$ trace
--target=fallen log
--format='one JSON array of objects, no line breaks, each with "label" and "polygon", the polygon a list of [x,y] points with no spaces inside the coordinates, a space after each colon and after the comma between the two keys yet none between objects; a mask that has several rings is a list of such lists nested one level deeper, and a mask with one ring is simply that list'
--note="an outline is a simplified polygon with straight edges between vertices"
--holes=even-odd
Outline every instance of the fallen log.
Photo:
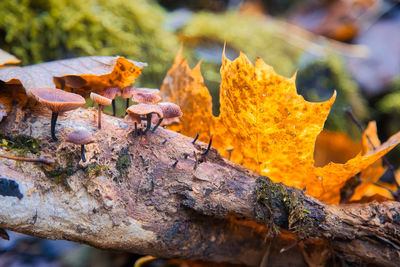
[{"label": "fallen log", "polygon": [[[80,109],[69,112],[57,122],[59,141],[54,143],[49,135],[50,114],[38,114],[15,108],[0,124],[0,131],[3,139],[27,136],[39,145],[39,157],[56,160],[54,167],[28,162],[16,162],[8,158],[0,162],[0,228],[51,239],[64,239],[88,244],[99,248],[117,250],[168,258],[199,259],[218,262],[243,263],[249,265],[265,264],[273,246],[283,244],[276,241],[277,231],[282,230],[294,234],[297,239],[293,243],[316,239],[321,239],[327,242],[335,255],[349,263],[396,266],[400,259],[400,203],[392,202],[346,205],[327,205],[309,196],[301,190],[274,183],[267,178],[221,157],[214,148],[205,154],[208,145],[201,142],[192,143],[193,139],[161,128],[140,138],[129,133],[131,126],[121,119],[105,115],[103,119],[103,128],[99,131],[96,126],[96,111],[92,109]],[[92,133],[97,142],[86,146],[87,163],[80,161],[80,148],[63,141],[66,135],[77,128],[84,128]],[[4,144],[0,150],[9,150]]]}]

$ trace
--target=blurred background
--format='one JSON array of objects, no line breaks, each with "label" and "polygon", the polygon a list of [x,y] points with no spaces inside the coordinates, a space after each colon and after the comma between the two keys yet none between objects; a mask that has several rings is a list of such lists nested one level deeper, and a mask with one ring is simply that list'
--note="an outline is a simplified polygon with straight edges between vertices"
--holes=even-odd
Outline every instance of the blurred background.
[{"label": "blurred background", "polygon": [[[179,49],[183,44],[183,53],[193,68],[198,61],[202,60],[201,68],[206,84],[213,98],[213,111],[216,116],[220,112],[218,95],[220,79],[219,71],[224,41],[228,58],[234,59],[242,50],[252,61],[260,56],[281,75],[289,77],[297,71],[297,89],[309,101],[326,101],[336,89],[338,96],[326,123],[326,129],[345,133],[355,140],[360,138],[361,132],[346,115],[344,110],[349,107],[365,127],[368,121],[377,120],[379,139],[385,140],[400,129],[400,2],[393,0],[181,0],[136,1],[131,0],[1,0],[0,5],[0,48],[13,54],[22,60],[22,66],[59,59],[92,55],[124,56],[130,59],[150,63],[136,83],[137,87],[159,88]],[[107,252],[65,241],[51,241],[10,233],[10,241],[0,239],[0,266],[133,266],[139,255]],[[146,264],[150,266],[177,266],[185,263],[159,260]],[[398,148],[387,157],[397,168],[400,164],[400,154]]]}]

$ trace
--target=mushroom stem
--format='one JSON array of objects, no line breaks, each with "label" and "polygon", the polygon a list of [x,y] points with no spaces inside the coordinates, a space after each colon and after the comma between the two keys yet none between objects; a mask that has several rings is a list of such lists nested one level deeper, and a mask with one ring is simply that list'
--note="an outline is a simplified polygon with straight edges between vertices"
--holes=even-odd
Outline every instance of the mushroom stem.
[{"label": "mushroom stem", "polygon": [[51,123],[51,134],[53,141],[58,141],[58,139],[55,134],[55,130],[56,122],[58,117],[58,113],[56,112],[52,112]]},{"label": "mushroom stem", "polygon": [[101,129],[101,117],[102,107],[104,107],[100,104],[98,104],[98,129]]},{"label": "mushroom stem", "polygon": [[[126,101],[126,109],[128,109],[129,108],[130,98],[127,98]],[[127,114],[127,110],[126,112],[125,116]]]},{"label": "mushroom stem", "polygon": [[113,116],[116,116],[116,106],[115,99],[113,99],[112,102]]},{"label": "mushroom stem", "polygon": [[210,150],[212,142],[213,137],[213,133],[212,135],[211,133],[210,138],[207,149],[202,153],[200,154],[203,156],[205,156]]},{"label": "mushroom stem", "polygon": [[163,120],[163,118],[160,118],[156,125],[155,126],[152,130],[153,134],[159,126]]},{"label": "mushroom stem", "polygon": [[134,126],[135,126],[134,135],[132,136],[137,137],[138,133],[137,123],[135,121]]},{"label": "mushroom stem", "polygon": [[152,115],[151,113],[146,115],[146,119],[147,123],[146,128],[143,133],[144,134],[146,134],[149,129],[150,129],[151,125],[151,119]]},{"label": "mushroom stem", "polygon": [[192,144],[196,144],[195,143],[199,137],[199,133],[198,132],[192,142]]},{"label": "mushroom stem", "polygon": [[83,162],[86,162],[85,151],[84,144],[81,144],[81,158]]}]

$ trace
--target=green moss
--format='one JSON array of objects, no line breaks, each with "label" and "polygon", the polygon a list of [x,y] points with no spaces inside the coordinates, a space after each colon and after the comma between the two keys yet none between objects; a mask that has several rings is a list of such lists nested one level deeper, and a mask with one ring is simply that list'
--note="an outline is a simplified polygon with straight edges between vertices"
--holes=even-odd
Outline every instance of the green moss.
[{"label": "green moss", "polygon": [[94,55],[104,55],[111,56],[120,55],[131,59],[152,63],[144,70],[143,77],[139,79],[142,85],[153,87],[159,87],[166,72],[172,62],[178,46],[177,38],[170,32],[163,29],[163,23],[166,15],[165,11],[152,1],[138,0],[134,1],[116,0],[94,0],[90,1],[72,0],[5,0],[0,2],[0,47],[20,58],[25,65],[64,58],[71,57]]},{"label": "green moss", "polygon": [[85,171],[89,176],[89,178],[97,177],[103,175],[103,171],[108,169],[110,168],[106,165],[101,165],[94,163],[90,164],[89,164]]},{"label": "green moss", "polygon": [[0,146],[6,148],[11,151],[15,152],[20,156],[27,156],[29,152],[30,153],[35,154],[39,152],[39,144],[38,140],[30,136],[24,135],[10,136],[0,133]]},{"label": "green moss", "polygon": [[[309,220],[310,212],[299,198],[298,194],[294,191],[288,191],[286,187],[281,183],[274,183],[268,177],[260,176],[257,180],[257,186],[256,190],[257,197],[257,201],[263,205],[269,212],[268,216],[273,216],[273,210],[277,209],[280,211],[285,210],[287,217],[282,222],[280,218],[267,218],[267,220],[273,220],[275,224],[287,227],[288,230],[294,231],[300,235],[304,235],[312,225],[311,220]],[[273,229],[278,229],[276,225],[273,225]]]},{"label": "green moss", "polygon": [[126,178],[128,174],[128,170],[132,163],[129,153],[129,147],[125,147],[124,149],[123,147],[119,153],[119,156],[116,163],[116,168],[119,172],[120,174],[119,178],[115,179],[118,180],[124,178]]},{"label": "green moss", "polygon": [[80,168],[76,163],[77,162],[77,155],[72,152],[68,152],[64,153],[59,153],[58,158],[66,162],[65,165],[61,164],[56,158],[56,161],[54,167],[50,168],[46,166],[41,166],[41,169],[46,176],[48,178],[55,184],[60,184],[64,186],[67,190],[71,189],[68,183],[67,178],[75,174]]},{"label": "green moss", "polygon": [[42,166],[41,168],[43,172],[46,176],[48,178],[55,184],[60,184],[64,186],[67,190],[71,189],[68,183],[67,178],[71,176],[77,172],[78,168],[71,163],[68,163],[67,166],[63,166],[58,163],[57,160],[53,168],[49,170],[45,168],[47,167]]}]

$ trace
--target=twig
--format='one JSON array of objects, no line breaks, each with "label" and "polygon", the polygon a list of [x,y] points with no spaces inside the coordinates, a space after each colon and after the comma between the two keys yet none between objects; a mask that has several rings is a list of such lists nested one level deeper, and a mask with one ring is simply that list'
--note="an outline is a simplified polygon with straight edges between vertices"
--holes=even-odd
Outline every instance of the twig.
[{"label": "twig", "polygon": [[55,161],[50,159],[38,158],[30,158],[20,157],[8,155],[0,154],[0,157],[9,159],[14,160],[20,161],[33,162],[42,163],[50,165],[54,165],[55,163]]}]

